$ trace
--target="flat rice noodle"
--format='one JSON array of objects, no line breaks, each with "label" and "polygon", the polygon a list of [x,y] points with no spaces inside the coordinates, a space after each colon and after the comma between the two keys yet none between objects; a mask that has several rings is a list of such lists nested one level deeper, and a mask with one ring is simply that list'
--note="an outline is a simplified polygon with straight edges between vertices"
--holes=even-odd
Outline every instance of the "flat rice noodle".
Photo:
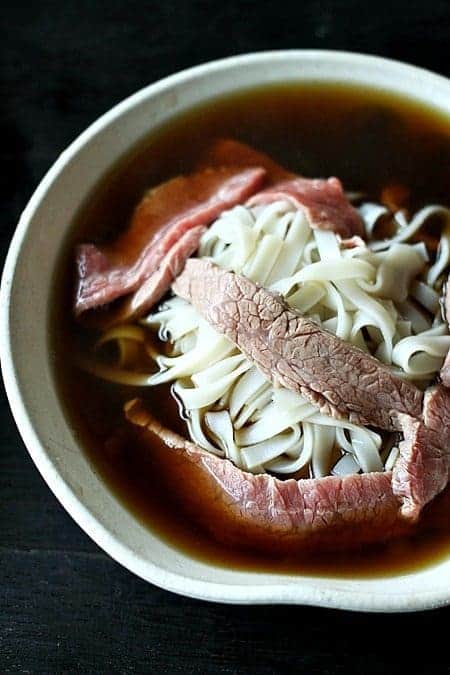
[{"label": "flat rice noodle", "polygon": [[146,279],[157,270],[161,262],[172,247],[189,229],[210,224],[221,212],[243,202],[260,188],[266,176],[264,168],[254,168],[242,169],[229,166],[203,170],[186,176],[179,176],[149,191],[136,208],[129,227],[113,244],[100,248],[92,244],[79,245],[77,251],[78,285],[76,293],[75,311],[78,315],[88,309],[98,307],[137,290]]}]

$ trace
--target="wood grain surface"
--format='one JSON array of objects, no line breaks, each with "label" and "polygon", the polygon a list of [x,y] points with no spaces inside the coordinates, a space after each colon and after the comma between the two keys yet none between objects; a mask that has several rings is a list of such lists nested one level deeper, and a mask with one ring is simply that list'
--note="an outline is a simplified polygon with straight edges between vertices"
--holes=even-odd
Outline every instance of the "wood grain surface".
[{"label": "wood grain surface", "polygon": [[[179,597],[141,581],[112,561],[75,525],[43,483],[22,444],[3,393],[0,408],[0,673],[286,673],[328,674],[450,673],[448,641],[449,609],[412,615],[367,615],[297,607],[266,607],[222,606]],[[379,54],[408,61],[449,76],[450,6],[447,0],[380,2],[313,0],[297,3],[263,2],[230,0],[223,3],[200,1],[123,2],[96,0],[38,2],[20,0],[2,2],[0,35],[1,71],[1,245],[2,261],[19,215],[35,186],[58,155],[90,122],[120,100],[150,82],[185,67],[227,55],[271,48],[335,48]]]}]

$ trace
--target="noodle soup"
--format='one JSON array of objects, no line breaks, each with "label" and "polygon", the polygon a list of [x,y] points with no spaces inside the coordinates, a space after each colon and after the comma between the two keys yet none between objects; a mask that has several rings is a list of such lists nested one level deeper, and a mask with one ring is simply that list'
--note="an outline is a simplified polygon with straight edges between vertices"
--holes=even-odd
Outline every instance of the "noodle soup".
[{"label": "noodle soup", "polygon": [[[335,334],[407,375],[406,379],[423,388],[433,381],[448,348],[448,332],[439,309],[441,287],[435,284],[446,268],[445,243],[438,248],[446,215],[435,204],[445,205],[450,186],[450,140],[447,121],[410,103],[369,91],[305,85],[252,91],[197,109],[151,137],[107,177],[77,218],[61,270],[64,292],[56,301],[59,316],[71,316],[73,282],[70,273],[74,243],[88,239],[101,241],[116,236],[146,188],[192,167],[216,137],[233,136],[265,151],[291,171],[307,176],[338,175],[374,237],[372,249],[358,255],[358,241],[345,249],[330,281],[337,282],[338,267],[368,270],[367,284],[380,282],[379,302],[365,306],[347,280],[341,281],[340,296],[331,284],[326,295],[314,282],[327,282],[317,266],[328,259],[336,247],[335,235],[307,229],[295,209],[280,201],[265,207],[236,207],[217,219],[201,240],[199,253],[282,294],[290,305]],[[122,410],[125,402],[139,395],[162,423],[216,455],[229,457],[237,467],[256,473],[264,472],[299,479],[344,473],[390,471],[398,455],[398,436],[350,423],[333,425],[292,392],[272,387],[244,357],[225,342],[214,343],[214,334],[192,312],[185,318],[190,328],[175,323],[186,307],[178,297],[122,335],[103,332],[96,365],[92,366],[93,347],[100,333],[72,320],[55,322],[55,363],[60,389],[69,416],[89,456],[127,505],[171,542],[198,557],[238,567],[293,570],[344,575],[372,575],[412,569],[411,554],[414,550],[414,567],[447,553],[449,544],[447,493],[426,506],[419,527],[397,542],[333,553],[333,564],[325,554],[274,556],[272,549],[264,556],[218,543],[179,507],[176,482],[171,482],[173,456],[155,439],[150,449],[138,430],[125,421]],[[221,352],[217,367],[193,389],[182,380],[208,368],[207,360],[178,376],[173,360],[188,355],[195,345],[182,337],[203,330],[202,357],[208,348]],[[134,381],[107,376],[120,348],[121,372],[133,371]],[[409,236],[400,240],[386,214],[390,208],[409,230]],[[239,255],[246,248],[242,233],[252,230],[257,246],[239,265]],[[375,242],[396,237],[398,248],[392,261]],[[387,304],[403,288],[415,283],[412,295],[395,297],[397,303],[409,303],[401,312]],[[279,268],[268,265],[275,254],[276,238],[286,244]],[[235,444],[227,448],[222,414],[228,412]],[[304,251],[286,273],[288,253],[295,248]],[[211,385],[228,379],[234,385],[211,394]],[[144,372],[156,387],[142,389],[137,378]],[[161,343],[148,327],[159,328],[160,336],[172,335],[172,343]],[[378,325],[366,320],[370,310],[385,319]],[[413,280],[425,268],[431,284]],[[235,228],[235,247],[222,234]],[[416,359],[418,338],[428,345]],[[379,276],[382,264],[389,272]],[[167,386],[172,381],[175,399]],[[288,411],[291,419],[279,422]],[[166,368],[158,375],[157,364]],[[153,370],[147,355],[152,352]],[[176,399],[185,412],[180,415]],[[79,369],[80,354],[85,370]]]}]

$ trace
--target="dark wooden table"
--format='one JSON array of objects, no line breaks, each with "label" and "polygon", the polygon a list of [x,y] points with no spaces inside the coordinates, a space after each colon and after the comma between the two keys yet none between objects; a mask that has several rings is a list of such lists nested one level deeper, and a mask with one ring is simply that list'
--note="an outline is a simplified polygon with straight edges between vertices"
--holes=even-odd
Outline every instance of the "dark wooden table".
[{"label": "dark wooden table", "polygon": [[[296,607],[256,607],[220,606],[179,597],[142,582],[105,555],[71,520],[42,481],[23,446],[2,395],[0,437],[0,672],[45,673],[275,673],[280,672],[345,674],[358,673],[450,672],[448,625],[450,609],[412,615],[365,615]],[[236,1],[221,3],[160,0],[156,2],[87,0],[38,2],[20,0],[3,2],[1,36],[1,248],[4,256],[20,212],[42,176],[65,146],[101,113],[145,84],[184,67],[223,56],[256,50],[299,47],[345,49],[379,54],[403,60],[449,75],[450,11],[448,0],[406,0],[368,4],[357,0],[313,0],[296,3]]]}]

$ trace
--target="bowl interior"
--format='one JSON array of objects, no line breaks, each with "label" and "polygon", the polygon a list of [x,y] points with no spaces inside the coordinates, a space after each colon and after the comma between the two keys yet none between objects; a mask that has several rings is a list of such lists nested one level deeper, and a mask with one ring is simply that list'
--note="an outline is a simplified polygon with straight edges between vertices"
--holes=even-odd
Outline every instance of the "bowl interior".
[{"label": "bowl interior", "polygon": [[66,421],[56,394],[51,367],[47,325],[50,309],[49,300],[56,264],[61,252],[66,232],[80,206],[105,173],[135,144],[152,130],[181,112],[210,98],[252,86],[280,82],[314,80],[352,83],[372,86],[412,97],[450,115],[450,83],[445,79],[411,67],[381,59],[342,53],[298,51],[261,54],[232,58],[186,71],[144,89],[112,110],[95,123],[64,152],[43,180],[23,213],[8,256],[2,284],[2,334],[1,353],[4,378],[13,413],[28,450],[51,489],[83,529],[112,556],[138,575],[163,587],[192,596],[228,602],[290,602],[356,609],[392,611],[419,609],[449,603],[450,559],[417,572],[401,576],[356,580],[236,571],[215,567],[193,559],[170,546],[144,526],[117,501],[80,449],[75,434]]}]

